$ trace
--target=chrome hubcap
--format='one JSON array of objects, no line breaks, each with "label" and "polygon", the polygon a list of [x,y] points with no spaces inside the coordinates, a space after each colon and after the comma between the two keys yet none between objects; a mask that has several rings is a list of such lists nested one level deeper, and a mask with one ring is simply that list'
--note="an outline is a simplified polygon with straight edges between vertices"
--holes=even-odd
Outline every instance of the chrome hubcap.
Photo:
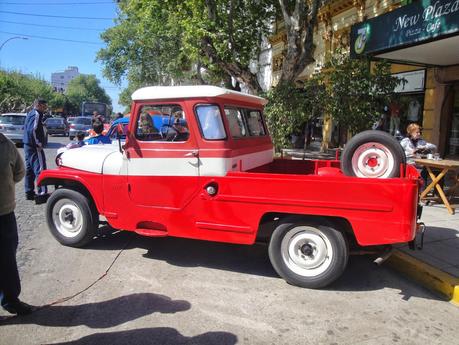
[{"label": "chrome hubcap", "polygon": [[395,165],[395,160],[393,155],[387,147],[377,142],[369,142],[357,148],[352,158],[352,168],[356,176],[360,177],[375,178],[388,178]]},{"label": "chrome hubcap", "polygon": [[52,216],[54,224],[56,228],[63,236],[68,237],[74,237],[78,235],[81,231],[83,227],[83,217],[82,213],[80,209],[76,203],[69,199],[62,199],[57,201],[53,208]]},{"label": "chrome hubcap", "polygon": [[282,258],[289,269],[295,273],[302,276],[316,276],[324,272],[330,266],[333,255],[333,250],[330,242],[324,234],[319,229],[308,226],[299,226],[290,230],[284,237],[281,243]]}]

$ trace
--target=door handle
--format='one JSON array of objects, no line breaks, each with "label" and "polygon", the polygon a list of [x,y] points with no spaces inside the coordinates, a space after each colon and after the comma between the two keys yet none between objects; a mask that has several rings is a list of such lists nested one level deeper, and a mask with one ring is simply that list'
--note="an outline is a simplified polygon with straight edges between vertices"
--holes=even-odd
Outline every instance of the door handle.
[{"label": "door handle", "polygon": [[185,154],[185,157],[197,157],[199,156],[199,152],[196,150],[194,150],[190,152]]}]

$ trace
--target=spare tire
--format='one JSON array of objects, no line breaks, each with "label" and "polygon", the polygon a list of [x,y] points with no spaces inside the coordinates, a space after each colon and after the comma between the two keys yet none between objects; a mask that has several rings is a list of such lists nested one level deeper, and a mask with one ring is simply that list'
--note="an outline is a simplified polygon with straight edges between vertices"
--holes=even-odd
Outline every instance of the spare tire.
[{"label": "spare tire", "polygon": [[349,176],[354,176],[366,178],[391,178],[400,176],[400,165],[406,163],[406,157],[403,149],[397,140],[386,132],[375,130],[369,130],[360,133],[350,139],[342,153],[341,162],[341,168],[344,173]]}]

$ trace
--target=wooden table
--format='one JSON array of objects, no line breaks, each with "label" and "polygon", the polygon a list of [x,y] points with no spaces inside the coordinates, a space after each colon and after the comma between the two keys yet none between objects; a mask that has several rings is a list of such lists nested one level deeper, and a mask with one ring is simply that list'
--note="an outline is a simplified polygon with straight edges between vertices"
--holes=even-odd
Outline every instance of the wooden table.
[{"label": "wooden table", "polygon": [[[429,191],[435,188],[439,194],[440,198],[450,214],[454,214],[455,210],[451,206],[447,197],[441,186],[440,181],[442,180],[449,170],[455,170],[459,168],[459,161],[453,160],[443,160],[421,159],[414,159],[415,163],[419,166],[425,167],[432,181],[425,189],[420,196],[421,200],[426,198]],[[448,191],[448,196],[452,196],[454,194],[455,190],[459,188],[459,179],[456,178],[456,183]],[[441,171],[436,176],[432,170],[433,169],[437,169]]]}]

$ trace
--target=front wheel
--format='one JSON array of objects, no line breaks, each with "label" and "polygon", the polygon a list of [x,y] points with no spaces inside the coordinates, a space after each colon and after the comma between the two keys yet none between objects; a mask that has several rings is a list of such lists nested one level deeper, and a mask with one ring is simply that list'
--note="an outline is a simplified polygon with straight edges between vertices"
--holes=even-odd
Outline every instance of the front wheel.
[{"label": "front wheel", "polygon": [[97,226],[97,214],[93,209],[88,199],[80,193],[73,190],[62,188],[53,192],[47,203],[47,221],[51,234],[63,245],[74,247],[82,247],[94,238]]},{"label": "front wheel", "polygon": [[271,238],[269,246],[269,254],[270,260],[276,272],[290,284],[307,288],[321,288],[327,286],[340,277],[347,265],[349,254],[347,241],[344,235],[339,231],[329,226],[313,222],[288,222],[280,225],[275,229]]}]

